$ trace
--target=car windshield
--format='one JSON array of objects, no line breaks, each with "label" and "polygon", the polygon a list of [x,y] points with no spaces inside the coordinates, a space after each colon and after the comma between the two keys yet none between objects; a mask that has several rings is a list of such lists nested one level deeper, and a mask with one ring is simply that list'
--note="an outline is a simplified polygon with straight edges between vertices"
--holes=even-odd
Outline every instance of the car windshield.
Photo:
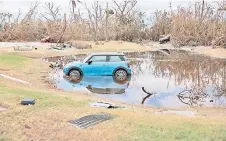
[{"label": "car windshield", "polygon": [[83,61],[83,63],[86,63],[88,60],[92,55],[88,55]]}]

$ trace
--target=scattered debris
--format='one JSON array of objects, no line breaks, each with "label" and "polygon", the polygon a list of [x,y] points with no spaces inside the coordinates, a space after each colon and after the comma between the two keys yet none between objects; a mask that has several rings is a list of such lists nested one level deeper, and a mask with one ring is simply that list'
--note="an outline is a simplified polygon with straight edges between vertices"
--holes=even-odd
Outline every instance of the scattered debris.
[{"label": "scattered debris", "polygon": [[95,103],[90,103],[90,106],[93,107],[101,107],[110,109],[119,108],[126,108],[123,106],[121,106],[110,103],[100,102],[93,102]]},{"label": "scattered debris", "polygon": [[188,42],[188,46],[194,47],[198,46],[198,43],[196,41],[192,40]]},{"label": "scattered debris", "polygon": [[61,58],[54,61],[55,62],[50,62],[50,63],[49,67],[53,69],[56,68],[63,69],[64,64],[65,66],[64,60],[65,59]]},{"label": "scattered debris", "polygon": [[0,68],[0,71],[9,71],[9,69],[6,69]]},{"label": "scattered debris", "polygon": [[162,44],[166,43],[170,41],[170,35],[161,35],[159,40],[160,44]]},{"label": "scattered debris", "polygon": [[72,45],[70,44],[64,43],[60,43],[56,45],[53,45],[50,49],[63,50],[67,48],[72,48]]},{"label": "scattered debris", "polygon": [[24,105],[34,105],[35,103],[35,99],[31,98],[24,98],[23,100],[22,98],[21,104]]},{"label": "scattered debris", "polygon": [[59,63],[66,64],[70,63],[74,61],[82,60],[87,56],[85,55],[78,55],[74,56],[57,56],[53,57],[43,58],[43,62],[44,61],[51,63],[57,63],[55,62]]},{"label": "scattered debris", "polygon": [[73,46],[77,49],[92,49],[92,45],[90,44],[76,43],[72,43]]},{"label": "scattered debris", "polygon": [[84,49],[91,49],[92,47],[92,45],[88,44],[84,44],[74,43],[69,42],[65,43],[60,43],[56,45],[52,45],[51,48],[48,49],[64,50],[69,48]]},{"label": "scattered debris", "polygon": [[95,115],[90,115],[82,117],[76,120],[69,121],[69,123],[73,124],[74,125],[81,128],[81,129],[85,129],[92,126],[99,124],[105,121],[110,120],[114,118],[115,117],[109,114],[93,114]]},{"label": "scattered debris", "polygon": [[57,42],[59,37],[57,36],[47,36],[41,39],[42,44],[43,43],[56,43]]},{"label": "scattered debris", "polygon": [[51,40],[50,36],[46,36],[48,37],[43,37],[45,38],[41,39],[41,42],[47,43],[45,42],[50,42]]},{"label": "scattered debris", "polygon": [[197,113],[196,112],[190,111],[184,111],[170,110],[165,110],[167,111],[163,111],[155,112],[155,114],[174,114],[186,116],[193,116]]},{"label": "scattered debris", "polygon": [[30,83],[22,80],[11,77],[3,74],[0,74],[0,76],[11,80],[14,81],[24,84],[30,84]]},{"label": "scattered debris", "polygon": [[8,108],[0,105],[0,112],[3,111],[7,110]]},{"label": "scattered debris", "polygon": [[32,128],[28,125],[23,126],[28,129],[30,129]]},{"label": "scattered debris", "polygon": [[194,105],[198,106],[202,106],[202,102],[203,104],[204,100],[205,102],[208,96],[209,95],[201,91],[194,89],[190,89],[192,90],[185,90],[179,93],[177,96],[181,102],[187,105],[194,106]]},{"label": "scattered debris", "polygon": [[50,63],[49,67],[53,69],[56,68],[63,68],[63,65],[58,63]]},{"label": "scattered debris", "polygon": [[159,49],[161,50],[157,50],[165,54],[166,55],[170,55],[170,50],[168,49]]},{"label": "scattered debris", "polygon": [[95,45],[104,45],[104,42],[95,42]]},{"label": "scattered debris", "polygon": [[14,48],[14,51],[32,51],[34,47],[32,46],[26,45],[28,46],[16,46],[12,47]]}]

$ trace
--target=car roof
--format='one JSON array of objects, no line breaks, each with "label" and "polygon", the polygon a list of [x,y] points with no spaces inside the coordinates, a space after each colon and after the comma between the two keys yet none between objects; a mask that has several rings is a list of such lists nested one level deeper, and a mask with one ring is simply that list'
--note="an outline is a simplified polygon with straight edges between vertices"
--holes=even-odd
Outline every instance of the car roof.
[{"label": "car roof", "polygon": [[89,54],[93,56],[94,55],[125,55],[123,53],[115,52],[97,52],[99,53],[95,53]]}]

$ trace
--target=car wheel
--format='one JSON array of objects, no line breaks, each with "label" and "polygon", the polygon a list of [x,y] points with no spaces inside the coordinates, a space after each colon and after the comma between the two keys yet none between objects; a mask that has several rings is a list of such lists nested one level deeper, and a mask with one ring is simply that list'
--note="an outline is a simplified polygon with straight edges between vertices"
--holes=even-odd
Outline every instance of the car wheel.
[{"label": "car wheel", "polygon": [[122,82],[127,80],[128,76],[128,74],[126,70],[122,69],[119,69],[114,72],[114,77],[116,81]]},{"label": "car wheel", "polygon": [[113,78],[113,79],[116,84],[123,85],[127,83],[130,84],[128,82],[132,81],[131,80],[131,78],[129,74],[127,77],[128,78],[123,81],[118,81],[115,77],[114,75]]},{"label": "car wheel", "polygon": [[76,69],[72,69],[71,71],[70,69],[69,75],[70,79],[74,81],[78,81],[82,78],[82,74],[81,71],[80,71]]}]

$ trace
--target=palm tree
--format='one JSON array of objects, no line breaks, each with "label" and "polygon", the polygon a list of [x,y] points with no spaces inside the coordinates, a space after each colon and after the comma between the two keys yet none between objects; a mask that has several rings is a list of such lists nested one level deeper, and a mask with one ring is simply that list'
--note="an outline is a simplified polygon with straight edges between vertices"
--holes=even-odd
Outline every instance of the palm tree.
[{"label": "palm tree", "polygon": [[70,3],[72,3],[72,8],[74,14],[75,10],[77,3],[83,3],[79,0],[70,0]]}]

